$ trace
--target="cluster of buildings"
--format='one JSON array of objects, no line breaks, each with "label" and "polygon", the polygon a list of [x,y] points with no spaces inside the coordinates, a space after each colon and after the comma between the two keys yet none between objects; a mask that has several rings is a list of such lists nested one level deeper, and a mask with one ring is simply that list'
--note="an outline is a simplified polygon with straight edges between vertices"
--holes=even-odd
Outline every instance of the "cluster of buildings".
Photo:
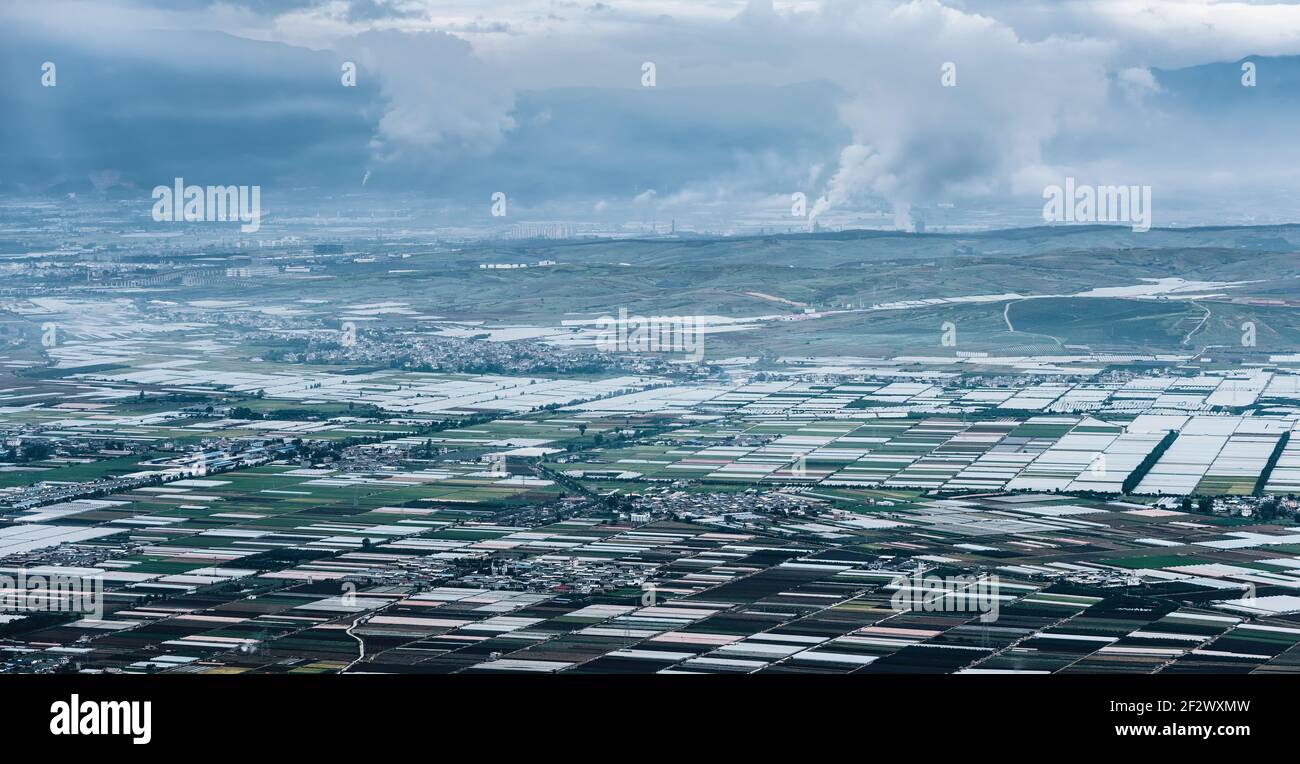
[{"label": "cluster of buildings", "polygon": [[505,270],[524,269],[532,267],[542,267],[553,266],[558,263],[553,260],[540,260],[532,264],[526,263],[483,263],[479,265],[479,269],[498,270]]},{"label": "cluster of buildings", "polygon": [[483,561],[484,570],[460,576],[454,580],[459,585],[489,589],[585,595],[594,595],[641,588],[658,566],[652,563],[640,563],[629,561],[605,561],[559,555],[536,558],[514,558],[506,554],[494,554]]},{"label": "cluster of buildings", "polygon": [[672,518],[737,526],[770,524],[773,518],[790,519],[815,517],[822,514],[832,514],[836,512],[825,500],[784,490],[768,491],[751,488],[741,491],[724,491],[712,492],[675,489],[651,489],[637,495],[633,507],[624,515],[631,521]]},{"label": "cluster of buildings", "polygon": [[361,364],[424,371],[485,374],[594,373],[614,372],[644,374],[680,374],[680,366],[652,354],[620,354],[565,350],[544,343],[521,340],[506,342],[490,342],[425,333],[407,332],[366,332],[352,344],[341,343],[338,335],[317,334],[306,348],[288,350],[281,356],[284,361],[311,364]]}]

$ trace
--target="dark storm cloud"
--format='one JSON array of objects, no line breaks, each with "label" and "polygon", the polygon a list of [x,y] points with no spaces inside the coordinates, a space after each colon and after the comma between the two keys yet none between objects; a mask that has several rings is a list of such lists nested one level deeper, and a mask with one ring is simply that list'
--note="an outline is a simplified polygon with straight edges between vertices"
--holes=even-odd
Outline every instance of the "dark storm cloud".
[{"label": "dark storm cloud", "polygon": [[[130,55],[78,48],[62,40],[8,31],[1,36],[4,86],[0,91],[0,109],[20,117],[0,122],[0,141],[12,149],[0,154],[0,190],[17,191],[137,193],[179,175],[201,182],[235,182],[308,188],[353,189],[369,171],[368,187],[464,199],[502,188],[524,202],[671,192],[715,178],[757,193],[790,193],[814,163],[831,161],[847,134],[834,118],[838,92],[829,85],[710,87],[657,90],[573,88],[513,93],[492,83],[492,73],[474,62],[468,45],[452,36],[368,33],[341,46],[345,53],[321,52],[210,33],[138,33]],[[340,84],[340,62],[356,52],[359,86],[347,89]],[[58,87],[40,87],[40,64],[57,61]]]},{"label": "dark storm cloud", "polygon": [[[1041,2],[831,0],[818,6],[675,2],[506,2],[493,5],[491,19],[469,0],[270,1],[55,0],[48,6],[17,4],[0,7],[0,191],[136,193],[175,176],[328,190],[381,189],[463,200],[501,189],[524,203],[559,202],[586,209],[622,199],[657,208],[677,201],[726,200],[732,214],[803,190],[819,214],[889,201],[904,224],[910,205],[1030,197],[1068,173],[1099,182],[1147,183],[1216,201],[1242,197],[1253,185],[1292,185],[1298,150],[1287,134],[1300,84],[1293,58],[1260,59],[1259,87],[1240,87],[1237,58],[1213,57],[1257,38],[1267,51],[1286,47],[1293,10],[1260,4],[1242,6],[1253,21],[1238,22],[1217,3],[1134,0],[1149,13],[1083,0],[1054,22]],[[1194,29],[1147,47],[1162,29],[1182,29],[1202,12],[1216,42],[1184,44],[1202,33]],[[640,66],[648,59],[658,62],[659,86],[640,88]],[[40,87],[40,64],[50,59],[59,65],[57,88]],[[358,64],[357,88],[341,87],[339,66],[346,60]],[[939,66],[956,61],[959,85],[941,88]]]},{"label": "dark storm cloud", "polygon": [[[133,54],[108,54],[11,28],[0,34],[0,78],[0,111],[21,117],[0,121],[0,142],[10,149],[0,155],[0,183],[5,190],[84,189],[90,174],[111,171],[124,186],[151,187],[177,175],[225,181],[330,185],[344,182],[364,165],[375,115],[375,88],[342,89],[335,55],[209,33],[139,33]],[[57,87],[45,88],[40,83],[41,63],[48,60],[57,63]]]}]

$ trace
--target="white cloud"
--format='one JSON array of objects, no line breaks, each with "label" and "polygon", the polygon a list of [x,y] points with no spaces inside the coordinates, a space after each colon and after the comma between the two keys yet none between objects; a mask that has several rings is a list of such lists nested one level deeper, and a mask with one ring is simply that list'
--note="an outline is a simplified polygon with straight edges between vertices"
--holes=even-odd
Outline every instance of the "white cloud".
[{"label": "white cloud", "polygon": [[356,37],[345,46],[356,48],[361,76],[377,76],[388,108],[380,119],[374,147],[380,159],[439,158],[450,152],[485,154],[493,149],[515,125],[509,113],[514,103],[513,92],[492,69],[475,56],[470,44],[452,35],[440,32],[404,33],[393,31],[368,31]]}]

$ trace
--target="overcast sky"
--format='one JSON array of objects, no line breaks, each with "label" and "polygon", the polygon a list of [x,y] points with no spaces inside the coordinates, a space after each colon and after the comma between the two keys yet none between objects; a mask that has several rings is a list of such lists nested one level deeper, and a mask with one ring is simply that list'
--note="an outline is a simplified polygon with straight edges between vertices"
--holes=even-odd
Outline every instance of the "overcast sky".
[{"label": "overcast sky", "polygon": [[[1300,5],[1202,0],[949,0],[819,2],[475,0],[96,0],[15,2],[0,7],[0,194],[141,193],[180,174],[197,183],[260,183],[266,195],[404,192],[466,205],[500,189],[525,209],[578,221],[607,215],[751,217],[787,211],[797,190],[828,223],[851,224],[868,210],[881,210],[900,227],[944,209],[985,211],[1001,220],[1041,207],[1041,190],[1072,175],[1081,183],[1153,186],[1157,225],[1300,220],[1293,203],[1300,166],[1295,130],[1300,88],[1300,27]],[[357,65],[357,88],[342,87],[339,68],[349,60]],[[1257,64],[1257,86],[1242,86],[1241,60]],[[57,86],[41,87],[41,65],[57,65]],[[643,63],[655,64],[655,88],[643,87]],[[956,85],[943,87],[943,67],[951,62]]]}]

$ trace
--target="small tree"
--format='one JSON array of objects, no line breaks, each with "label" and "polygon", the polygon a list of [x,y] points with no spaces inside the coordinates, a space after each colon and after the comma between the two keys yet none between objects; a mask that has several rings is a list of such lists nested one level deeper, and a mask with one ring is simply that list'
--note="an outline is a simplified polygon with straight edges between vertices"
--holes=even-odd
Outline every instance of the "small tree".
[{"label": "small tree", "polygon": [[21,461],[38,461],[43,460],[49,457],[51,453],[51,449],[48,444],[41,442],[28,442],[21,445]]}]

